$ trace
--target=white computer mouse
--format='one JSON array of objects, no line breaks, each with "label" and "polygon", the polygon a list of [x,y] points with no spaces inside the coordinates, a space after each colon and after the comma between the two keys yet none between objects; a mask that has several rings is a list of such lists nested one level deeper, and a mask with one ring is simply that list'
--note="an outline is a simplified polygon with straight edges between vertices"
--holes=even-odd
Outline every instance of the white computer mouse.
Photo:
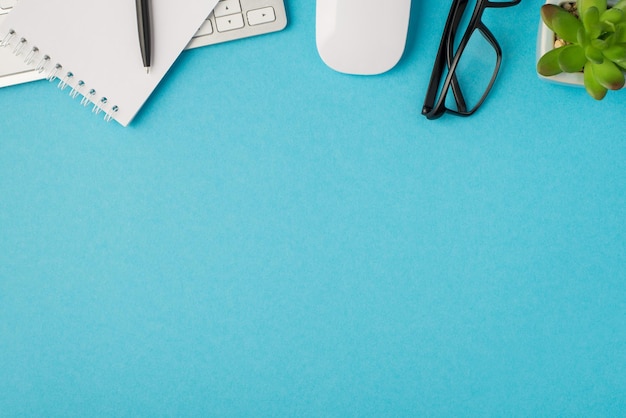
[{"label": "white computer mouse", "polygon": [[317,48],[321,58],[330,68],[343,73],[363,75],[373,75],[383,73],[394,67],[399,61],[404,51],[408,32],[411,0],[316,0],[316,38]]}]

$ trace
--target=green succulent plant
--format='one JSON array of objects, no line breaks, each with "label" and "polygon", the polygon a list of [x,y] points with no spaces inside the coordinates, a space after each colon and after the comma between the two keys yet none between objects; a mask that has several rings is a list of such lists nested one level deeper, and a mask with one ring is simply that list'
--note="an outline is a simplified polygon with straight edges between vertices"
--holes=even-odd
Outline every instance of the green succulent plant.
[{"label": "green succulent plant", "polygon": [[577,0],[578,17],[558,5],[546,4],[541,7],[541,16],[544,23],[564,41],[564,45],[549,51],[540,58],[537,64],[538,73],[545,76],[550,76],[565,72],[571,73],[583,71],[584,86],[589,94],[597,100],[603,99],[609,90],[620,90],[625,84],[624,70],[626,70],[626,0],[622,0],[608,9],[606,0]]}]

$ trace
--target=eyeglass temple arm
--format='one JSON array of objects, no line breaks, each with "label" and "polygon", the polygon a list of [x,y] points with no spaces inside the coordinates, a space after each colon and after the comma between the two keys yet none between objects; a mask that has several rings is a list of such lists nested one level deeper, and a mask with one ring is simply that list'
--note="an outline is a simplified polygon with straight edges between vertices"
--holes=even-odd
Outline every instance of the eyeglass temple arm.
[{"label": "eyeglass temple arm", "polygon": [[[444,29],[430,79],[426,97],[424,101],[424,106],[422,110],[422,114],[427,115],[431,113],[433,109],[440,105],[435,106],[435,102],[440,84],[444,66],[447,60],[448,68],[451,61],[452,49],[450,39],[454,39],[455,30],[459,23],[463,14],[464,10],[467,5],[468,0],[454,0],[451,7]],[[458,81],[453,73],[451,83],[455,99],[457,99],[457,93],[462,98]],[[444,56],[444,49],[447,51]]]}]

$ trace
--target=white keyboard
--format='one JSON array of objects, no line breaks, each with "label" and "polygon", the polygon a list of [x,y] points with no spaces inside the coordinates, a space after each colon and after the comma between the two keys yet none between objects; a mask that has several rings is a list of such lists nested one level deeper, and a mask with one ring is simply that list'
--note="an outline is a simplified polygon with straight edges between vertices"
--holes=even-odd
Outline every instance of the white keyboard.
[{"label": "white keyboard", "polygon": [[[287,24],[287,18],[284,4],[284,0],[220,0],[214,10],[197,32],[185,49],[190,49],[279,31],[285,28]],[[11,55],[10,48],[0,48],[0,87],[42,79],[44,75],[32,70],[23,63],[21,59],[17,59]],[[0,0],[0,23],[15,5],[18,0]]]},{"label": "white keyboard", "polygon": [[[259,35],[279,31],[285,28],[287,24],[287,18],[284,4],[284,0],[220,0],[211,14],[195,35],[187,47],[188,49]],[[16,0],[3,0],[7,2]]]}]

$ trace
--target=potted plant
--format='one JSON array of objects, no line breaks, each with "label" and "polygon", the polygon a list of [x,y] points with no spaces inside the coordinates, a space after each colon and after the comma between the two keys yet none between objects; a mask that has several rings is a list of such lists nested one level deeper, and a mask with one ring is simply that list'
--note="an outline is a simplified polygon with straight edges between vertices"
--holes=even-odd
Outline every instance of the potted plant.
[{"label": "potted plant", "polygon": [[580,0],[576,1],[548,0],[541,8],[541,23],[537,48],[537,71],[541,77],[564,84],[583,85],[589,94],[597,100],[603,99],[609,90],[620,90],[625,84],[624,72],[626,68],[626,0],[615,1],[599,0]]}]

